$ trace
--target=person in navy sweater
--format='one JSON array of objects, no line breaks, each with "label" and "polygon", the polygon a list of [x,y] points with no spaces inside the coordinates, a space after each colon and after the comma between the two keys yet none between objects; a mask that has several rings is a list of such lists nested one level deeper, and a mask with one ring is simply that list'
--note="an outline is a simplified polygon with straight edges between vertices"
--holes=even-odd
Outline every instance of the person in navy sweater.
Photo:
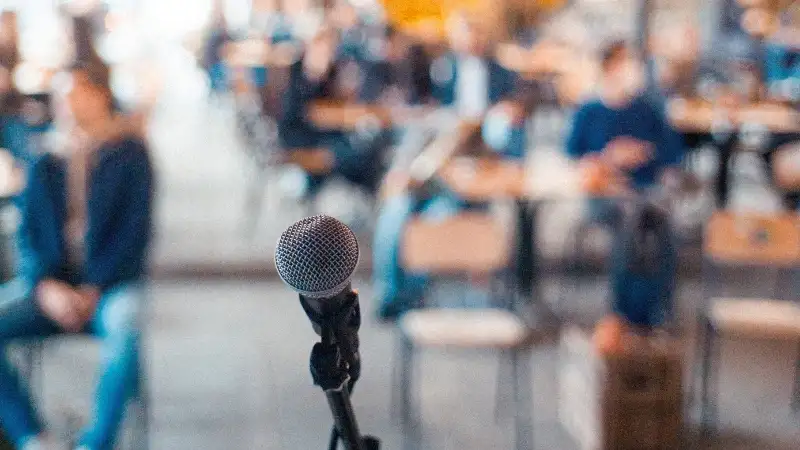
[{"label": "person in navy sweater", "polygon": [[[0,349],[4,350],[12,340],[23,337],[44,336],[62,333],[91,333],[102,340],[103,354],[91,421],[81,435],[76,448],[82,450],[112,450],[128,399],[136,392],[139,367],[139,319],[144,297],[143,285],[152,226],[153,173],[146,145],[133,132],[129,120],[114,116],[107,69],[86,62],[71,69],[73,84],[65,99],[76,126],[73,143],[57,152],[41,154],[29,167],[26,188],[22,196],[22,217],[19,234],[21,259],[16,280],[0,287]],[[0,356],[0,422],[17,449],[52,449],[52,442],[45,432],[26,391],[8,360]]]},{"label": "person in navy sweater", "polygon": [[[604,167],[606,173],[614,173],[628,187],[636,191],[644,191],[673,180],[683,156],[683,146],[681,138],[669,124],[661,107],[653,103],[643,92],[644,71],[642,62],[624,42],[612,42],[602,53],[601,62],[602,73],[598,98],[583,104],[574,115],[572,129],[567,141],[566,150],[568,157],[582,161],[586,167]],[[616,216],[613,202],[596,199],[591,201],[589,207],[592,218],[610,225],[616,225]]]}]

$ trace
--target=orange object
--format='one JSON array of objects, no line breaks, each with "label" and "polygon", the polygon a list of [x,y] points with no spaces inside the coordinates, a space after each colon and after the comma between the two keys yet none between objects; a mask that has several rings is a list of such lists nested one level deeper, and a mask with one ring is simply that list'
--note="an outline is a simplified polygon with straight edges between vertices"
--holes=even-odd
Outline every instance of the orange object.
[{"label": "orange object", "polygon": [[627,327],[623,319],[614,315],[610,315],[600,320],[596,326],[593,337],[593,341],[596,348],[600,353],[605,355],[622,352],[623,347],[623,339],[627,331]]}]

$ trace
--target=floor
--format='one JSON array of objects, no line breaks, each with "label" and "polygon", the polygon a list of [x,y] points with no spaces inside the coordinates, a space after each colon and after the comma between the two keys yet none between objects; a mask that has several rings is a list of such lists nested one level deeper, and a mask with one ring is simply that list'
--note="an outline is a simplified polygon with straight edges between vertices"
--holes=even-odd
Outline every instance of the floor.
[{"label": "floor", "polygon": [[[153,429],[150,442],[154,450],[301,449],[325,448],[331,418],[323,393],[312,385],[307,357],[316,338],[294,295],[279,282],[211,281],[155,282],[147,349],[150,361],[149,377],[152,388]],[[800,418],[791,414],[788,405],[796,345],[763,342],[725,341],[723,348],[724,367],[721,386],[721,431],[713,441],[703,441],[688,428],[685,449],[788,450],[800,447]],[[493,400],[497,364],[495,355],[478,352],[429,352],[423,353],[420,384],[425,449],[481,450],[491,448],[512,448],[512,423],[494,423]],[[369,284],[357,279],[354,286],[360,288],[365,321],[362,331],[363,374],[353,400],[362,431],[382,438],[385,449],[403,449],[400,429],[390,410],[391,369],[394,356],[394,330],[373,320]],[[45,367],[45,412],[56,428],[64,427],[65,417],[83,416],[87,410],[96,347],[85,340],[60,341],[48,349]],[[534,417],[537,449],[570,450],[577,448],[559,425],[557,408],[558,376],[558,349],[550,344],[533,353]],[[561,278],[547,282],[544,296],[575,316],[598,317],[604,310],[603,280],[587,280],[566,291]],[[681,292],[682,310],[689,313],[698,300],[698,283],[687,282]]]}]

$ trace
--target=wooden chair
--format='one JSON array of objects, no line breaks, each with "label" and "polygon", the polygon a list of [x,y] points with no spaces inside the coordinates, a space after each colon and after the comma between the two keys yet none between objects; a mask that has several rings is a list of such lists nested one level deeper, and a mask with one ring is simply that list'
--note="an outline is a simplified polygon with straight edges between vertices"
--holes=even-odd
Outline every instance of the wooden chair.
[{"label": "wooden chair", "polygon": [[[697,341],[701,364],[700,397],[703,426],[706,430],[716,417],[716,406],[709,393],[709,386],[716,374],[712,366],[712,359],[719,356],[715,340],[721,334],[759,339],[800,341],[800,303],[794,301],[777,299],[783,279],[796,283],[797,270],[800,265],[800,217],[788,214],[776,216],[719,212],[712,216],[706,227],[704,241],[704,279],[706,290],[705,300],[699,313],[700,336]],[[748,270],[767,269],[774,271],[776,281],[772,298],[736,298],[715,296],[723,268],[743,268]],[[800,354],[797,365],[792,403],[792,410],[800,412]]]},{"label": "wooden chair", "polygon": [[415,351],[420,347],[499,350],[502,354],[500,369],[510,366],[509,381],[498,375],[498,391],[506,387],[505,382],[510,381],[515,403],[516,449],[533,448],[533,434],[531,408],[532,397],[530,367],[530,349],[538,339],[537,332],[519,315],[520,305],[513,299],[515,289],[500,289],[500,281],[510,262],[510,234],[507,228],[486,213],[466,212],[442,221],[411,220],[403,236],[401,252],[401,264],[408,271],[425,272],[438,277],[462,274],[492,276],[490,298],[492,306],[480,308],[446,308],[429,305],[420,297],[418,306],[402,316],[398,322],[401,339],[400,359],[395,371],[397,378],[394,404],[398,404],[408,448],[419,448],[421,440],[416,433],[412,413],[412,375]]},{"label": "wooden chair", "polygon": [[[267,194],[266,190],[267,180],[279,168],[286,165],[294,165],[311,175],[325,175],[331,172],[333,164],[333,154],[326,148],[310,148],[287,150],[281,147],[279,140],[277,120],[265,110],[262,98],[249,81],[244,70],[237,70],[234,74],[233,85],[237,127],[239,131],[247,157],[253,169],[249,177],[245,200],[244,229],[246,235],[252,237],[262,213],[262,204]],[[265,97],[281,97],[273,92],[276,88],[265,88],[266,92],[260,93]]]}]

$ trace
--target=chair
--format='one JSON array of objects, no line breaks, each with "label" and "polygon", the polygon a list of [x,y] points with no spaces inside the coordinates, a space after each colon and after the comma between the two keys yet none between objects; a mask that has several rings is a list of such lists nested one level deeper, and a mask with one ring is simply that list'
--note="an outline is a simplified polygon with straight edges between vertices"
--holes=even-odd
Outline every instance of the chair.
[{"label": "chair", "polygon": [[[135,409],[133,437],[129,442],[129,450],[149,450],[150,424],[150,395],[147,377],[147,361],[144,349],[140,349],[139,372],[136,389],[133,399],[133,405]],[[40,339],[34,338],[25,341],[22,346],[23,360],[21,375],[28,382],[30,390],[34,393],[43,393],[45,373],[43,365],[47,344],[63,338],[65,336],[55,336],[50,338]],[[144,341],[146,335],[143,331],[141,340]]]},{"label": "chair", "polygon": [[307,173],[313,175],[325,175],[331,171],[332,157],[329,151],[321,148],[297,149],[287,151],[281,147],[278,134],[278,127],[275,117],[265,110],[261,98],[243,74],[237,72],[234,82],[234,97],[237,128],[242,138],[246,155],[253,168],[248,184],[245,202],[245,233],[252,238],[262,211],[262,204],[266,194],[266,181],[273,174],[275,169],[284,164],[294,164]]},{"label": "chair", "polygon": [[[698,316],[700,329],[697,351],[701,358],[700,374],[701,378],[700,397],[703,429],[707,429],[716,420],[716,402],[710,398],[709,386],[718,371],[713,370],[712,360],[719,356],[715,339],[720,335],[776,340],[800,341],[800,303],[772,298],[737,298],[712,296],[712,289],[719,285],[720,270],[724,268],[742,268],[750,270],[765,268],[775,272],[774,298],[778,293],[784,278],[794,282],[800,265],[800,219],[795,215],[788,214],[776,216],[719,212],[713,215],[705,229],[703,266],[706,294]],[[792,403],[792,409],[796,412],[800,411],[800,355],[798,355]]]},{"label": "chair", "polygon": [[[505,289],[501,292],[500,283],[508,272],[510,257],[510,234],[504,226],[485,213],[467,212],[441,221],[435,222],[418,219],[412,220],[405,231],[401,251],[401,264],[406,270],[414,272],[427,272],[435,276],[443,276],[460,274],[492,276],[490,298],[495,305],[484,308],[444,308],[427,305],[425,299],[420,298],[418,307],[404,314],[398,321],[400,336],[399,364],[395,366],[396,386],[394,404],[398,403],[407,447],[418,448],[421,440],[414,434],[412,419],[412,374],[415,352],[420,347],[499,350],[502,354],[500,369],[508,362],[512,386],[512,393],[515,398],[516,449],[530,449],[533,444],[533,434],[531,408],[532,396],[529,352],[539,336],[518,313],[521,306],[512,297],[517,290]],[[506,386],[502,375],[498,375],[498,391]],[[500,410],[498,402],[495,412],[497,417]]]}]

